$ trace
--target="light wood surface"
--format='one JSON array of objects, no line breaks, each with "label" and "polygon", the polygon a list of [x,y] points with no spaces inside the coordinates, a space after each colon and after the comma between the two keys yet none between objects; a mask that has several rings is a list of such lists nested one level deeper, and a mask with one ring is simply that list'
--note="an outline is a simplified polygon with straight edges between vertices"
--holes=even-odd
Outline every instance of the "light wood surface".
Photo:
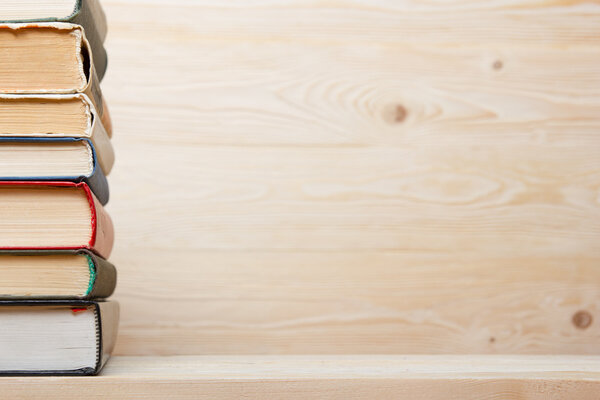
[{"label": "light wood surface", "polygon": [[600,354],[600,73],[600,5],[587,1],[365,1],[103,0],[110,24],[107,44],[110,61],[103,87],[114,120],[117,163],[109,178],[113,194],[108,209],[115,222],[117,237],[112,259],[120,271],[116,297],[123,307],[117,353],[132,355],[196,354],[513,353]]},{"label": "light wood surface", "polygon": [[334,357],[320,356],[274,357],[256,356],[238,357],[211,356],[197,357],[120,357],[113,359],[100,377],[76,377],[0,378],[2,393],[7,399],[80,400],[83,392],[87,399],[125,398],[146,399],[279,399],[355,399],[466,400],[497,399],[542,400],[563,399],[596,400],[600,389],[600,360],[596,357],[557,357],[467,356],[458,357],[440,356],[356,356]]}]

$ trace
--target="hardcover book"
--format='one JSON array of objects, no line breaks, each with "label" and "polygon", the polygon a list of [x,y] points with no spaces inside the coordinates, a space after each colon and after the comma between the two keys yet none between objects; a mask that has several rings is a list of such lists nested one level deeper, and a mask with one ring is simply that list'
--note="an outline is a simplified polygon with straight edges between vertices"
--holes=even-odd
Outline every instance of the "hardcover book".
[{"label": "hardcover book", "polygon": [[74,138],[20,138],[0,137],[0,180],[13,181],[40,181],[45,180],[54,181],[65,180],[75,182],[86,182],[101,204],[105,205],[109,199],[109,190],[107,181],[96,160],[96,154],[92,144],[88,139]]},{"label": "hardcover book", "polygon": [[87,250],[61,250],[0,251],[0,300],[53,299],[92,300],[111,296],[115,288],[117,275],[115,267],[110,263]]},{"label": "hardcover book", "polygon": [[99,79],[103,78],[107,65],[107,56],[103,44],[107,31],[107,25],[106,18],[99,1],[95,0],[1,0],[0,5],[0,23],[48,22],[63,22],[81,25],[84,29],[92,51],[94,55],[94,63]]},{"label": "hardcover book", "polygon": [[63,23],[29,23],[27,24],[0,24],[0,46],[2,53],[0,60],[0,93],[5,94],[84,93],[89,97],[106,128],[110,123],[103,100],[93,61],[93,56],[83,30],[79,25]]},{"label": "hardcover book", "polygon": [[95,375],[100,371],[112,353],[117,335],[119,312],[118,302],[60,301],[32,300],[30,301],[0,301],[0,375]]},{"label": "hardcover book", "polygon": [[112,221],[86,183],[77,183],[65,181],[55,182],[33,181],[0,181],[0,250],[66,249],[75,249],[84,248],[92,251],[107,260],[112,250],[114,236]]},{"label": "hardcover book", "polygon": [[[114,163],[114,151],[110,141],[111,131],[111,126],[106,127],[101,121],[93,105],[88,97],[82,94],[40,95],[0,95],[0,136],[49,137],[73,137],[90,139],[96,150],[99,162],[105,174],[109,174]],[[109,115],[105,114],[106,119],[110,120]]]}]

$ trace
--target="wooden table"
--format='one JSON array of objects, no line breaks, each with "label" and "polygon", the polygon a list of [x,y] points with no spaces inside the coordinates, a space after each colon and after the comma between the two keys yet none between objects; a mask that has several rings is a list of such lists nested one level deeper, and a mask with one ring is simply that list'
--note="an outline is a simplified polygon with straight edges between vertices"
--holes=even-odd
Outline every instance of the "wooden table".
[{"label": "wooden table", "polygon": [[537,399],[542,400],[563,399],[596,400],[600,391],[600,358],[580,356],[321,356],[230,356],[116,357],[107,367],[102,376],[73,378],[3,378],[0,382],[3,398],[38,400],[59,399],[63,400],[98,399],[257,399],[337,399],[341,400],[364,399],[456,400],[503,399]]}]

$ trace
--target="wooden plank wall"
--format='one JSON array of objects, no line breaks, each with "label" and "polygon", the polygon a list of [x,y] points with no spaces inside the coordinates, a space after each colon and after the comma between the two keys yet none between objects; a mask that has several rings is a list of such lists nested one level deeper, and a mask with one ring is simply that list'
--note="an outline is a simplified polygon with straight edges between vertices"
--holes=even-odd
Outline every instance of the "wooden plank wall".
[{"label": "wooden plank wall", "polygon": [[119,268],[119,286],[115,296],[122,304],[122,324],[116,353],[131,355],[195,354],[410,353],[549,353],[600,354],[600,4],[594,1],[495,0],[491,1],[343,0],[103,0],[111,28],[108,37],[109,71],[102,85],[113,116],[117,163],[109,178],[113,195],[108,208],[116,224],[117,240],[112,260]]}]

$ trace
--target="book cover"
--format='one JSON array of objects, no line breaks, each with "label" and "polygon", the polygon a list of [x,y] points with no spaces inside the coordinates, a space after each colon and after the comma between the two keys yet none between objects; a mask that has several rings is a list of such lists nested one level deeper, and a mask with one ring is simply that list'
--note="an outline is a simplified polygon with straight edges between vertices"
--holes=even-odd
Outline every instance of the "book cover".
[{"label": "book cover", "polygon": [[[117,272],[114,265],[86,249],[77,250],[0,250],[0,300],[22,300],[33,299],[60,300],[90,300],[107,298],[111,296],[115,290],[117,279]],[[83,261],[89,275],[86,282],[79,289],[81,293],[70,288],[74,286],[73,282],[79,280],[73,275],[72,261]],[[62,287],[64,283],[69,289],[67,294]],[[15,276],[20,277],[15,284]],[[40,268],[40,266],[48,266],[48,268]]]},{"label": "book cover", "polygon": [[73,12],[69,15],[59,17],[51,16],[36,18],[12,19],[0,19],[0,23],[22,23],[45,22],[61,22],[79,25],[83,28],[93,54],[94,65],[99,80],[102,80],[106,72],[108,59],[106,51],[103,44],[107,33],[107,23],[105,14],[98,0],[75,0]]},{"label": "book cover", "polygon": [[112,131],[110,117],[100,87],[93,54],[82,27],[74,24],[57,22],[51,23],[37,23],[0,24],[0,47],[4,51],[0,61],[0,94],[53,94],[84,93],[89,97],[107,131]]},{"label": "book cover", "polygon": [[91,140],[96,150],[99,162],[105,174],[109,174],[114,164],[115,156],[110,139],[112,132],[107,130],[95,108],[88,96],[81,93],[74,94],[0,94],[0,136],[13,137],[78,137],[87,138]]},{"label": "book cover", "polygon": [[77,183],[84,182],[87,184],[101,204],[104,205],[109,201],[109,188],[107,180],[102,170],[99,166],[95,148],[93,144],[90,140],[81,138],[56,138],[22,137],[4,137],[0,136],[0,147],[4,143],[46,143],[51,146],[53,143],[68,142],[86,142],[90,147],[92,152],[93,164],[93,170],[91,174],[79,176],[75,175],[54,176],[50,175],[29,177],[13,176],[0,176],[0,181],[69,181]]},{"label": "book cover", "polygon": [[[112,250],[114,239],[114,228],[110,218],[87,184],[83,182],[55,181],[0,181],[0,246],[0,250],[33,250],[37,249],[58,250],[76,250],[80,248],[91,250],[107,260]],[[37,197],[47,192],[53,195],[60,194],[74,195],[73,190],[78,196],[76,205],[85,200],[85,206],[89,216],[87,221],[79,222],[76,229],[70,225],[58,227],[56,221],[63,221],[70,224],[69,215],[75,211],[66,207],[61,203],[57,204],[55,198],[41,199]],[[40,226],[40,218],[47,216],[52,220]],[[29,204],[36,204],[36,214],[31,213]],[[19,192],[6,195],[3,193],[4,189],[13,189],[8,192]],[[11,208],[2,203],[6,200],[10,202]],[[26,197],[38,189],[34,197]],[[54,200],[51,208],[47,208],[50,200]],[[68,235],[76,235],[66,242]],[[54,192],[47,190],[54,188]],[[68,193],[61,189],[67,189]]]},{"label": "book cover", "polygon": [[[26,301],[0,301],[0,321],[7,320],[0,332],[0,347],[2,354],[0,361],[0,376],[68,375],[95,375],[99,373],[110,357],[114,348],[118,329],[119,313],[119,304],[114,301],[28,300]],[[76,358],[84,347],[91,356],[75,364],[69,358]],[[77,333],[76,328],[87,331],[94,330],[93,339],[88,340]],[[91,314],[87,320],[83,322],[84,326],[78,327],[75,319],[78,314]],[[51,317],[42,322],[39,321],[49,314],[55,314],[59,317],[54,323]],[[64,336],[69,343],[58,343]],[[69,315],[73,315],[72,322],[68,321]],[[80,342],[77,346],[74,341]]]}]

